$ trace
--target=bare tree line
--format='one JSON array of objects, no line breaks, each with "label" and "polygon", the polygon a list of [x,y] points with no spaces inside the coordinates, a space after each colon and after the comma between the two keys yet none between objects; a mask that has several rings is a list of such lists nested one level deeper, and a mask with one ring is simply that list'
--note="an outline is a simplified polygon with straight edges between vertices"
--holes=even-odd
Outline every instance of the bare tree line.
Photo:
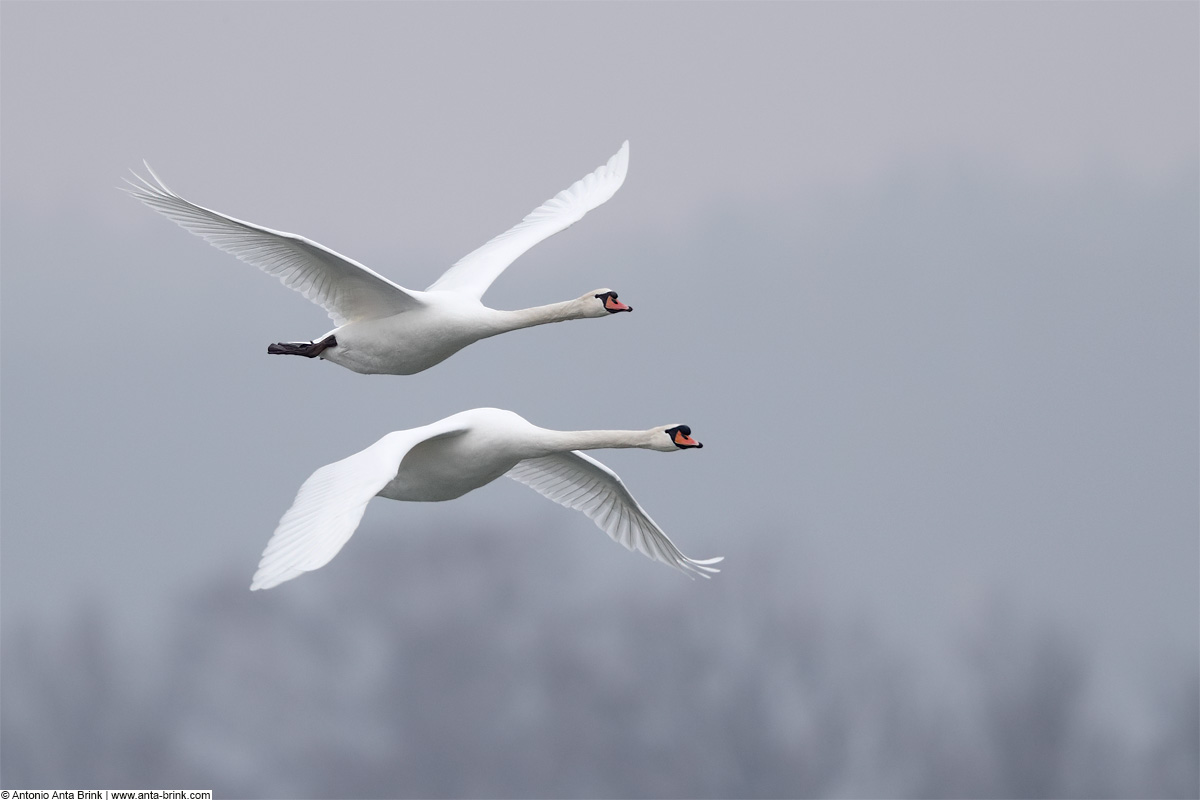
[{"label": "bare tree line", "polygon": [[230,797],[778,797],[854,796],[1061,797],[1196,797],[1200,789],[1200,681],[1195,663],[1164,672],[1157,732],[1150,743],[1133,741],[1124,730],[1098,728],[1087,712],[1088,648],[1065,631],[1008,618],[963,642],[963,664],[971,696],[953,701],[921,689],[915,666],[890,653],[870,627],[825,615],[764,563],[724,573],[725,588],[587,590],[578,584],[588,568],[540,552],[533,533],[447,532],[455,540],[371,541],[372,559],[355,563],[355,580],[331,581],[318,601],[292,593],[249,594],[241,582],[204,587],[175,616],[175,625],[157,652],[131,656],[115,649],[104,617],[82,612],[71,628],[48,635],[4,629],[0,782],[9,787],[192,786]]}]

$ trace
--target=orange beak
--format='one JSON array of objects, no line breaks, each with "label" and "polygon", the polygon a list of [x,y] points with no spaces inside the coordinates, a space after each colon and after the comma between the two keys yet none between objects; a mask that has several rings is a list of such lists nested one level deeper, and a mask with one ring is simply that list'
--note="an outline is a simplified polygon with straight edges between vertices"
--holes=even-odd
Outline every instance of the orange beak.
[{"label": "orange beak", "polygon": [[686,446],[701,447],[700,443],[689,436],[684,435],[681,431],[676,431],[674,435],[674,441],[677,445]]},{"label": "orange beak", "polygon": [[610,311],[632,311],[631,307],[610,296],[607,296],[605,302],[605,308]]}]

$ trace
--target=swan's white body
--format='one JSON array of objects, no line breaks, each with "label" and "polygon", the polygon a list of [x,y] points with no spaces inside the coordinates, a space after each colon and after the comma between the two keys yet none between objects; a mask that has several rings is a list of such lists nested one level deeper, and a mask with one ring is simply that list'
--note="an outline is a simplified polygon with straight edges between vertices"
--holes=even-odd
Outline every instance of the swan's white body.
[{"label": "swan's white body", "polygon": [[455,291],[410,292],[421,301],[415,309],[390,316],[350,322],[330,332],[338,344],[321,352],[321,357],[359,373],[408,375],[417,373],[437,364],[476,341],[506,332],[545,323],[609,315],[596,296],[606,294],[609,289],[596,289],[573,301],[515,311],[501,311],[484,306],[479,300]]},{"label": "swan's white body", "polygon": [[[722,558],[694,561],[682,553],[634,499],[616,473],[578,450],[633,447],[671,452],[684,445],[673,442],[672,428],[663,427],[642,431],[596,431],[562,432],[537,427],[511,411],[483,408],[461,412],[425,426],[388,434],[366,449],[318,470],[305,482],[268,543],[252,581],[251,590],[266,589],[330,562],[356,529],[372,496],[408,501],[441,501],[453,499],[506,475],[528,485],[555,502],[583,512],[616,541],[684,572],[707,575]],[[694,448],[700,445],[684,435],[682,440]]]},{"label": "swan's white body", "polygon": [[482,305],[481,297],[508,265],[537,243],[566,228],[612,197],[626,178],[629,150],[627,141],[607,163],[535,209],[518,224],[459,260],[425,291],[408,290],[356,262],[303,237],[258,226],[191,203],[170,190],[151,170],[152,181],[141,178],[126,191],[189,231],[279,279],[325,309],[337,327],[312,343],[328,340],[334,343],[313,353],[359,373],[412,374],[433,366],[471,343],[503,332],[564,320],[603,316],[629,308],[620,303],[606,304],[607,289],[597,289],[575,300],[517,311],[498,311]]}]

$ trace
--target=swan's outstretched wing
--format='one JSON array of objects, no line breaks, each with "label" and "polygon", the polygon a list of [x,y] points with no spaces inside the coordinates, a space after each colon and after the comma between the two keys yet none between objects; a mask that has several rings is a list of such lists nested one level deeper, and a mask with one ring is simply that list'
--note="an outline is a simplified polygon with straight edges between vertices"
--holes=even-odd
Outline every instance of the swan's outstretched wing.
[{"label": "swan's outstretched wing", "polygon": [[191,203],[169,190],[147,165],[152,181],[134,174],[140,183],[125,180],[131,188],[123,189],[153,209],[222,250],[261,269],[324,308],[338,327],[349,322],[390,316],[419,306],[421,302],[405,289],[362,265],[304,237],[255,225]]},{"label": "swan's outstretched wing", "polygon": [[607,163],[544,203],[528,215],[518,224],[462,258],[446,271],[427,291],[456,291],[480,299],[493,282],[516,258],[541,241],[565,229],[582,218],[586,213],[610,199],[623,183],[627,172],[629,145],[627,140]]},{"label": "swan's outstretched wing", "polygon": [[635,549],[649,557],[688,573],[695,573],[706,577],[720,570],[709,565],[722,561],[722,557],[703,560],[693,560],[681,552],[631,495],[619,477],[602,463],[579,451],[571,451],[538,458],[524,459],[505,475],[529,486],[554,502],[583,512],[613,539],[631,550]]},{"label": "swan's outstretched wing", "polygon": [[252,580],[251,590],[266,589],[325,565],[339,552],[359,525],[368,502],[394,478],[405,455],[419,443],[465,432],[467,425],[444,421],[412,430],[392,432],[358,453],[318,469],[302,485],[291,507],[285,512],[267,545]]}]

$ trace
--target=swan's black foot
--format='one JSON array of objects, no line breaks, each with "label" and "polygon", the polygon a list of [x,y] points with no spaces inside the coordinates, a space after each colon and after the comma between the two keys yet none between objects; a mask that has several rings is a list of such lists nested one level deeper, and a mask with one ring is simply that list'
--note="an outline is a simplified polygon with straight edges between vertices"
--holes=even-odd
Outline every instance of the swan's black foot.
[{"label": "swan's black foot", "polygon": [[273,343],[268,346],[268,354],[282,354],[302,356],[310,358],[318,357],[326,348],[337,346],[336,338],[332,334],[319,342],[295,342]]}]

